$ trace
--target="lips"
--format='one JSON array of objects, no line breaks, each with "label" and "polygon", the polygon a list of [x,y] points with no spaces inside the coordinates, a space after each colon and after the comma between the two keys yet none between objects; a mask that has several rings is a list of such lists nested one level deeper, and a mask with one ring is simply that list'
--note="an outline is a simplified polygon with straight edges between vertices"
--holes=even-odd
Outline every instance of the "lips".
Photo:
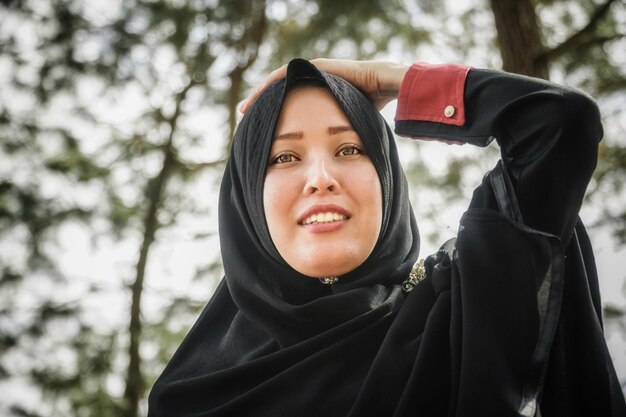
[{"label": "lips", "polygon": [[304,212],[299,219],[298,224],[303,225],[310,225],[330,223],[348,220],[351,216],[349,212],[341,207],[336,205],[315,205]]}]

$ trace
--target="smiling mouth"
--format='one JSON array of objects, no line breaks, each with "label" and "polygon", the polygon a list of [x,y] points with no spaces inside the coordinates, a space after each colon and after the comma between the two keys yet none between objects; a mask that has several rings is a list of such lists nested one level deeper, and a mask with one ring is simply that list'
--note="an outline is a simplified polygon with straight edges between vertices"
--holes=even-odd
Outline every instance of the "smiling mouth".
[{"label": "smiling mouth", "polygon": [[302,225],[321,224],[329,223],[347,220],[349,218],[342,214],[335,212],[326,212],[314,214],[308,217],[301,222]]}]

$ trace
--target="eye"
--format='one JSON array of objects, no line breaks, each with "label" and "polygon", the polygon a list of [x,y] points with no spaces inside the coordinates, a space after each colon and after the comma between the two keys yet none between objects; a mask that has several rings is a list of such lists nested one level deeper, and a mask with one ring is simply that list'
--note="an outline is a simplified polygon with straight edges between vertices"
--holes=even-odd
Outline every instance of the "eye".
[{"label": "eye", "polygon": [[361,148],[356,145],[346,145],[339,150],[337,154],[340,156],[352,156],[354,155],[363,154],[363,152]]},{"label": "eye", "polygon": [[271,164],[283,164],[297,161],[297,160],[296,156],[291,153],[287,152],[284,152],[277,155],[271,160]]}]

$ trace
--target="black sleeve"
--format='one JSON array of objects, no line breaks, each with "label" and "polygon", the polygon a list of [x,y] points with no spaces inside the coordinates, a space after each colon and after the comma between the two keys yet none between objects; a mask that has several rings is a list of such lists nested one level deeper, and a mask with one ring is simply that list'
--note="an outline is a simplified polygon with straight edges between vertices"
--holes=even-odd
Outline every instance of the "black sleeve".
[{"label": "black sleeve", "polygon": [[[485,147],[495,138],[501,149],[501,157],[512,180],[525,224],[536,229],[559,236],[566,246],[573,231],[586,188],[596,164],[598,144],[603,134],[598,107],[591,98],[575,90],[538,79],[490,70],[471,69],[465,84],[464,102],[466,118],[464,126],[455,126],[442,123],[415,120],[397,121],[395,129],[398,135],[459,141]],[[496,208],[490,187],[482,186],[476,189],[470,207]]]}]

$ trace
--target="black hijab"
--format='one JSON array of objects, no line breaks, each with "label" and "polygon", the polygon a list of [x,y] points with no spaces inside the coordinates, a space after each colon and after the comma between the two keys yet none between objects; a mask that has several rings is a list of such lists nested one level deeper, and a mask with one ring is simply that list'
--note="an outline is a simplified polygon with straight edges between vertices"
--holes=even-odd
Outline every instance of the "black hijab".
[{"label": "black hijab", "polygon": [[[154,387],[150,399],[150,416],[240,416],[247,415],[266,416],[319,414],[324,409],[324,415],[346,415],[362,389],[388,329],[393,324],[405,298],[401,288],[417,258],[419,247],[419,235],[409,200],[407,183],[401,167],[392,132],[380,114],[360,91],[342,79],[319,71],[307,61],[296,59],[289,64],[286,77],[273,84],[260,95],[241,121],[234,138],[230,157],[222,182],[219,201],[220,240],[225,276],[213,297]],[[282,258],[272,242],[264,215],[263,200],[264,178],[275,127],[284,99],[290,90],[303,84],[322,86],[332,93],[359,136],[377,171],[382,189],[383,217],[380,235],[371,255],[364,263],[332,285],[325,285],[292,269]]]},{"label": "black hijab", "polygon": [[[337,77],[319,72],[313,65],[303,60],[295,60],[290,63],[286,78],[276,83],[260,96],[241,123],[234,138],[232,152],[222,184],[220,200],[220,239],[227,285],[234,302],[245,316],[251,319],[283,348],[319,334],[378,308],[389,308],[398,303],[398,285],[407,277],[419,250],[418,232],[408,198],[407,183],[401,168],[392,133],[382,117],[370,102],[353,86]],[[263,201],[264,178],[276,122],[286,95],[291,89],[302,84],[320,85],[329,89],[345,113],[359,136],[376,169],[381,183],[383,202],[383,220],[379,238],[371,256],[358,268],[343,277],[333,286],[321,285],[319,281],[299,274],[286,263],[277,251],[271,239],[264,214]]]},{"label": "black hijab", "polygon": [[[588,395],[598,407],[606,404],[605,374],[595,378],[590,371],[601,368],[607,355],[591,355],[589,360],[566,361],[563,356],[572,354],[571,344],[563,342],[570,333],[594,342],[588,346],[604,346],[602,336],[583,326],[592,311],[573,321],[579,330],[567,332],[559,320],[563,293],[587,294],[589,287],[563,290],[565,273],[569,281],[587,284],[596,276],[585,271],[585,262],[592,259],[583,252],[570,250],[566,259],[559,238],[531,229],[497,210],[472,205],[461,219],[457,238],[426,259],[426,277],[407,294],[401,288],[418,256],[419,237],[392,133],[378,112],[356,88],[336,77],[321,72],[304,60],[291,61],[285,77],[266,89],[248,111],[237,130],[221,187],[219,205],[221,247],[225,278],[153,388],[149,400],[149,417],[212,416],[445,416],[534,416],[539,401],[546,410],[558,410],[568,395]],[[382,229],[372,254],[363,264],[330,286],[296,272],[282,259],[271,240],[263,211],[264,176],[276,122],[286,95],[295,85],[314,84],[329,89],[360,137],[379,175],[383,199]],[[509,182],[500,164],[484,180],[474,193],[508,204]],[[578,374],[585,363],[585,392],[562,393],[559,387],[574,386],[559,382]],[[542,387],[547,379],[548,385],[542,400]],[[556,348],[550,349],[556,331]]]},{"label": "black hijab", "polygon": [[[340,78],[320,72],[306,60],[294,60],[289,64],[287,75],[264,91],[248,111],[238,127],[221,187],[219,203],[220,240],[225,276],[213,297],[153,389],[150,401],[150,416],[161,416],[259,415],[278,416],[290,404],[318,413],[321,405],[333,415],[345,415],[358,394],[387,330],[392,323],[405,298],[400,287],[416,261],[419,249],[419,234],[409,201],[407,183],[400,164],[392,132],[374,106],[353,86]],[[383,202],[383,221],[378,241],[369,258],[360,266],[332,285],[325,285],[292,269],[281,257],[271,240],[263,210],[263,183],[276,123],[286,94],[293,88],[304,84],[323,86],[333,94],[359,136],[376,169],[381,183]],[[267,402],[267,413],[263,413],[256,402]],[[301,410],[292,415],[305,415],[307,411]]]}]

